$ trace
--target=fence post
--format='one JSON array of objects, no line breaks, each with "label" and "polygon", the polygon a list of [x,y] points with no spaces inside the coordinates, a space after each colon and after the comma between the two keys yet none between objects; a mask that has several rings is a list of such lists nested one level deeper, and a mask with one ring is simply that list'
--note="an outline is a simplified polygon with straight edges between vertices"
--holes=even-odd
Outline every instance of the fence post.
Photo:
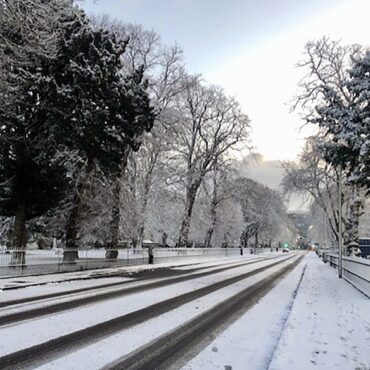
[{"label": "fence post", "polygon": [[148,246],[148,250],[149,264],[154,264],[154,253],[153,249],[155,249],[151,246]]}]

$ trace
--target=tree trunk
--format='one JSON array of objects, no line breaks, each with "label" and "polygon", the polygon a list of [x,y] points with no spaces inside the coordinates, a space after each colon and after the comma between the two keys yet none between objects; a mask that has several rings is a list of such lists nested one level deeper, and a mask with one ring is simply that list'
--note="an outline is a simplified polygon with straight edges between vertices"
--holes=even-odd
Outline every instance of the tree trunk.
[{"label": "tree trunk", "polygon": [[113,197],[114,197],[113,201],[114,203],[112,209],[112,220],[110,226],[110,237],[109,248],[118,248],[119,237],[120,215],[120,209],[121,187],[121,180],[125,174],[129,155],[131,151],[131,147],[127,147],[123,156],[121,164],[121,173],[119,177],[113,181],[115,181],[113,192]]},{"label": "tree trunk", "polygon": [[139,217],[138,238],[138,246],[141,247],[144,236],[145,226],[146,216],[145,218],[147,206],[149,199],[149,194],[152,186],[153,178],[153,173],[157,163],[159,157],[160,151],[156,150],[150,160],[150,165],[148,171],[146,172],[143,190],[143,196],[141,204]]},{"label": "tree trunk", "polygon": [[352,249],[358,246],[359,232],[359,225],[361,214],[362,216],[363,203],[359,194],[357,187],[353,187],[351,196],[349,200],[348,212],[347,217],[345,224],[344,241],[345,248],[346,250],[346,254],[351,255]]},{"label": "tree trunk", "polygon": [[165,247],[167,246],[167,242],[168,234],[165,232],[163,232],[162,235],[162,246]]},{"label": "tree trunk", "polygon": [[255,255],[256,253],[256,249],[258,246],[258,232],[256,232],[255,237],[254,252]]},{"label": "tree trunk", "polygon": [[217,190],[217,184],[216,175],[217,177],[216,171],[215,171],[213,179],[213,189],[212,194],[211,209],[210,214],[211,212],[211,224],[208,230],[207,231],[205,239],[205,247],[207,248],[211,247],[211,241],[217,222],[217,195],[218,197]]},{"label": "tree trunk", "polygon": [[215,228],[217,221],[216,205],[212,205],[211,216],[212,218],[211,225],[207,231],[205,239],[205,246],[206,248],[210,248],[211,246],[211,241]]},{"label": "tree trunk", "polygon": [[113,196],[115,200],[115,201],[112,208],[112,217],[110,225],[110,234],[111,238],[109,242],[108,248],[113,249],[118,248],[119,236],[120,212],[119,202],[120,196],[120,179],[116,179],[114,184],[113,191]]},{"label": "tree trunk", "polygon": [[247,231],[245,230],[244,230],[241,235],[240,240],[240,244],[241,242],[242,247],[247,248],[248,246],[249,235]]},{"label": "tree trunk", "polygon": [[[78,227],[80,215],[81,201],[78,189],[76,190],[74,195],[73,200],[72,208],[69,215],[66,226],[66,247],[63,254],[63,262],[75,262],[76,259],[78,259],[78,248],[77,241]],[[78,187],[81,191],[83,187],[82,183]]]},{"label": "tree trunk", "polygon": [[145,193],[143,194],[144,200],[143,198],[142,204],[140,208],[139,222],[138,233],[138,237],[137,244],[139,248],[142,246],[143,238],[144,240],[145,222],[145,217],[146,209],[148,201],[149,193],[149,189],[145,189]]},{"label": "tree trunk", "polygon": [[188,190],[186,195],[185,208],[183,218],[179,235],[178,244],[179,248],[188,246],[188,239],[190,228],[190,222],[197,191],[199,186],[193,185]]},{"label": "tree trunk", "polygon": [[26,216],[26,197],[25,192],[21,192],[23,193],[19,195],[14,223],[14,228],[12,246],[13,251],[11,256],[10,265],[14,266],[19,265],[25,265],[25,252],[27,241],[26,224],[25,226]]},{"label": "tree trunk", "polygon": [[206,233],[205,240],[204,244],[205,248],[210,248],[211,246],[211,241],[214,229],[212,228],[214,227],[210,227],[207,231]]},{"label": "tree trunk", "polygon": [[78,258],[78,246],[77,241],[78,229],[80,222],[82,201],[81,196],[83,193],[86,181],[91,172],[93,168],[93,165],[91,161],[88,161],[85,169],[83,174],[78,180],[72,202],[72,208],[69,215],[67,222],[66,229],[66,247],[63,256],[63,261],[68,263],[75,262]]}]

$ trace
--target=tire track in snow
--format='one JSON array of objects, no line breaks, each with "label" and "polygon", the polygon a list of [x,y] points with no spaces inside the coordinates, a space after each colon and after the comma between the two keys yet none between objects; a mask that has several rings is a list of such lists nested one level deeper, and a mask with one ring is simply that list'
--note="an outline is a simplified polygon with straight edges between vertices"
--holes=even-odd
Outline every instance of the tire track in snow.
[{"label": "tire track in snow", "polygon": [[[109,299],[117,298],[155,288],[161,287],[210,275],[252,264],[265,261],[265,259],[260,260],[255,260],[237,264],[231,266],[223,267],[193,274],[181,274],[181,276],[173,277],[167,279],[163,279],[145,284],[129,287],[124,286],[123,288],[86,297],[75,298],[68,301],[56,303],[45,306],[13,313],[5,314],[0,316],[0,327],[3,326],[30,319],[34,319],[43,316],[53,314],[86,305],[103,301]],[[281,256],[267,259],[266,261],[277,258],[281,258]],[[121,282],[124,283],[127,285],[127,282]],[[95,289],[97,290],[101,288],[100,287]],[[13,307],[9,306],[10,310]]]},{"label": "tire track in snow", "polygon": [[[0,302],[0,308],[4,308],[20,304],[29,303],[35,303],[42,300],[51,299],[90,291],[119,286],[151,279],[155,278],[157,273],[159,276],[161,273],[165,275],[170,271],[172,276],[189,274],[194,272],[221,266],[232,266],[242,263],[239,261],[234,261],[228,263],[194,268],[185,270],[178,270],[170,268],[160,268],[153,270],[147,270],[132,274],[119,273],[108,277],[132,277],[132,279],[127,281],[117,282],[76,289],[41,295]],[[261,258],[254,258],[247,261],[251,262],[257,262],[270,259],[270,257]],[[70,280],[61,282],[71,282]],[[277,258],[279,257],[272,257],[271,259]],[[92,278],[87,279],[92,281]],[[136,278],[135,276],[140,276]]]},{"label": "tire track in snow", "polygon": [[1,369],[32,368],[48,362],[52,358],[58,358],[68,353],[73,352],[76,348],[87,345],[109,336],[167,312],[189,302],[242,280],[278,265],[298,256],[294,255],[287,258],[281,259],[266,266],[260,267],[242,274],[175,297],[144,308],[89,327],[48,341],[4,356],[0,358]]},{"label": "tire track in snow", "polygon": [[301,262],[304,256],[301,256],[287,266],[285,266],[272,274],[267,278],[247,288],[228,299],[219,303],[211,309],[190,320],[179,327],[131,353],[117,360],[103,368],[105,370],[147,370],[172,368],[175,363],[197,346],[204,342],[206,338],[226,324],[230,324],[240,311],[245,311],[254,305],[256,298],[260,299],[263,296],[275,286],[276,280],[282,278]]}]

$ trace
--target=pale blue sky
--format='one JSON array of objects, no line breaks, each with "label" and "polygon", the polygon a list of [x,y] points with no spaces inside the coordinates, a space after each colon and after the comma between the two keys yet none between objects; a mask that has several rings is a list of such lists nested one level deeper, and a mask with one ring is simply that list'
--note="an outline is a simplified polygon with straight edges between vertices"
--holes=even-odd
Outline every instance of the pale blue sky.
[{"label": "pale blue sky", "polygon": [[345,43],[358,43],[370,46],[370,24],[367,17],[370,13],[370,0],[205,0],[97,0],[85,0],[82,4],[89,14],[108,14],[125,22],[138,23],[149,29],[153,29],[161,35],[164,42],[170,44],[176,41],[184,48],[188,71],[202,73],[209,82],[223,86],[228,93],[236,96],[251,119],[253,132],[252,140],[258,151],[268,159],[292,159],[296,157],[304,143],[304,138],[309,132],[298,132],[301,123],[297,115],[289,114],[289,102],[295,92],[297,83],[302,74],[294,66],[301,57],[304,44],[309,40],[328,35]]},{"label": "pale blue sky", "polygon": [[160,34],[165,42],[170,43],[176,41],[184,48],[187,59],[188,67],[195,72],[203,72],[207,69],[214,66],[227,59],[239,49],[247,49],[292,26],[344,0],[313,0],[309,1],[291,0],[167,0],[85,0],[84,9],[95,14],[108,14],[115,18],[128,22],[141,24],[147,28],[152,28]]}]

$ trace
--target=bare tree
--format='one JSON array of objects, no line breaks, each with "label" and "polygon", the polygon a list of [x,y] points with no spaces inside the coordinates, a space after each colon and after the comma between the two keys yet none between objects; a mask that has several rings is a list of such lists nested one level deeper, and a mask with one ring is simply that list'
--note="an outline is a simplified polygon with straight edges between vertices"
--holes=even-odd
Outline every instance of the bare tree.
[{"label": "bare tree", "polygon": [[220,221],[218,215],[221,204],[228,199],[232,199],[235,194],[235,187],[231,179],[232,175],[232,169],[230,161],[227,161],[220,158],[210,173],[210,178],[205,180],[203,183],[205,192],[210,203],[210,223],[206,233],[204,244],[206,248],[211,247],[212,238],[216,227]]},{"label": "bare tree", "polygon": [[272,240],[279,232],[282,226],[288,224],[286,209],[280,195],[275,191],[257,182],[247,178],[236,178],[236,185],[238,190],[236,198],[242,206],[243,220],[243,231],[241,237],[241,242],[243,246],[247,246],[248,240],[254,236],[254,246],[257,247],[262,240],[265,244],[271,244]]},{"label": "bare tree", "polygon": [[254,246],[257,247],[258,245],[258,237],[259,231],[261,224],[262,218],[263,216],[255,211],[255,210],[249,208],[245,208],[243,212],[243,220],[244,218],[243,231],[241,237],[241,245],[244,247],[248,247],[248,241],[251,237],[255,236],[255,241]]},{"label": "bare tree", "polygon": [[148,79],[150,96],[158,113],[164,110],[170,103],[176,94],[183,89],[182,80],[184,73],[184,57],[182,48],[177,44],[170,46],[164,45],[159,34],[153,30],[148,30],[138,24],[124,23],[118,20],[112,19],[107,15],[93,18],[93,23],[97,27],[111,30],[122,42],[128,42],[125,53],[123,57],[125,68],[125,73],[132,73],[139,69],[143,69],[145,77]]},{"label": "bare tree", "polygon": [[326,96],[331,92],[335,92],[342,101],[344,105],[348,106],[352,104],[354,98],[353,94],[348,88],[349,68],[353,59],[361,53],[362,49],[360,45],[342,45],[337,41],[333,41],[326,37],[321,38],[323,39],[308,42],[305,46],[304,55],[304,59],[296,65],[307,72],[298,84],[298,91],[296,96],[293,101],[292,109],[297,109],[299,106],[303,111],[303,118],[308,122],[313,122],[317,123],[319,113],[316,108],[320,105],[326,105]]},{"label": "bare tree", "polygon": [[16,93],[21,87],[23,81],[28,79],[27,72],[28,67],[36,65],[42,60],[55,58],[60,40],[60,30],[61,18],[69,12],[74,11],[70,1],[64,0],[52,0],[46,2],[42,0],[2,0],[0,3],[0,82],[3,96],[6,90],[7,101],[12,94],[16,100]]},{"label": "bare tree", "polygon": [[[136,229],[137,241],[140,245],[144,235],[148,199],[157,171],[161,171],[163,152],[167,150],[169,137],[168,130],[172,130],[171,126],[172,120],[168,118],[171,114],[171,103],[176,95],[183,90],[184,60],[182,48],[176,44],[171,46],[163,45],[159,34],[152,30],[147,30],[140,25],[126,24],[105,16],[94,19],[95,26],[109,29],[115,33],[122,42],[128,42],[123,58],[125,67],[124,73],[132,73],[141,68],[148,83],[148,92],[156,112],[156,119],[152,131],[143,136],[140,150],[134,155],[128,154],[128,165],[135,169],[135,176],[125,176],[126,167],[122,165],[122,176],[117,181],[123,185],[119,188],[135,189],[136,194],[130,194],[135,200],[131,205],[135,204],[137,208],[134,212],[137,216],[138,227]],[[120,223],[128,223],[122,219],[111,229],[115,235],[114,240],[118,240],[118,228]],[[123,197],[116,191],[116,202]],[[136,185],[124,183],[128,180],[135,181]],[[127,212],[115,212],[123,217]],[[127,208],[122,203],[120,207]]]},{"label": "bare tree", "polygon": [[[335,167],[326,162],[320,149],[321,137],[312,137],[307,142],[305,148],[300,157],[298,162],[286,162],[282,164],[286,174],[282,182],[282,187],[287,194],[294,192],[311,196],[314,202],[323,212],[326,216],[331,231],[337,240],[339,239],[339,213],[338,204],[339,192],[338,187],[339,181],[345,181],[345,178],[340,179],[340,174]],[[358,240],[358,230],[359,222],[363,209],[363,191],[356,186],[346,182],[342,194],[342,201],[344,210],[341,222],[344,224],[344,240],[346,245]]]},{"label": "bare tree", "polygon": [[[343,181],[348,184],[355,183],[353,174],[358,166],[357,160],[360,144],[357,139],[361,136],[356,127],[363,127],[363,123],[358,123],[358,114],[356,110],[356,102],[358,91],[350,84],[352,64],[363,54],[363,47],[356,45],[343,45],[326,37],[319,40],[307,43],[305,47],[304,60],[297,65],[307,72],[298,85],[298,92],[293,105],[293,109],[300,107],[303,111],[303,117],[307,123],[313,123],[318,125],[320,130],[320,136],[313,139],[317,141],[315,152],[321,152],[321,154],[305,159],[306,166],[311,162],[310,169],[307,173],[312,175],[310,193],[322,208],[328,217],[332,230],[338,238],[338,211],[336,194],[338,181]],[[347,198],[348,211],[351,216],[344,220],[346,227],[345,238],[348,242],[357,242],[358,222],[363,206],[361,198],[362,189],[348,185],[343,197]],[[339,166],[343,171],[343,179],[339,179]]]},{"label": "bare tree", "polygon": [[242,111],[239,104],[236,100],[225,95],[223,89],[213,86],[206,86],[198,77],[188,76],[186,80],[186,90],[176,98],[178,117],[178,123],[176,127],[176,144],[174,148],[174,154],[178,162],[177,168],[183,171],[183,183],[185,190],[185,208],[179,236],[179,245],[183,246],[187,245],[191,218],[194,204],[198,190],[207,173],[212,171],[219,159],[223,156],[229,154],[231,150],[236,149],[248,138],[249,122],[248,118]]},{"label": "bare tree", "polygon": [[286,174],[282,182],[282,188],[288,194],[293,192],[305,195],[309,194],[322,209],[326,215],[331,229],[338,240],[338,225],[339,221],[338,210],[338,190],[339,172],[324,160],[323,156],[318,147],[318,139],[312,136],[307,142],[298,162],[283,162],[281,166],[285,169]]}]

